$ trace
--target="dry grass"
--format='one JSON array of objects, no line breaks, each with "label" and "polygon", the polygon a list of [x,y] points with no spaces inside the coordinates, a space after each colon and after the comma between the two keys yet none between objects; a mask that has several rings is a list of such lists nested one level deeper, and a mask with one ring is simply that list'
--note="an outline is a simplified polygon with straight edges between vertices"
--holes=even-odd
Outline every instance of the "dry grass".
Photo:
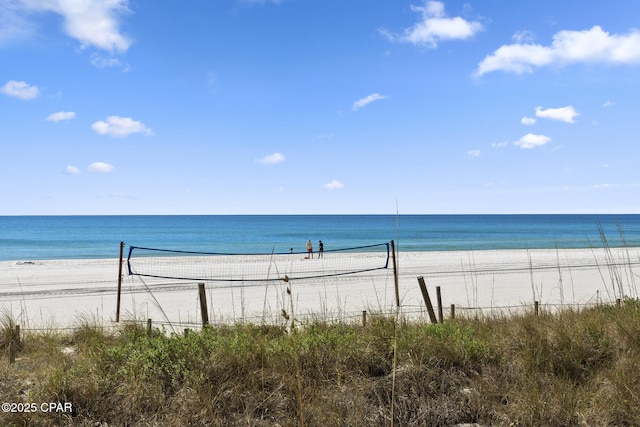
[{"label": "dry grass", "polygon": [[[286,327],[245,324],[208,328],[182,336],[156,330],[149,337],[144,327],[127,323],[114,333],[85,321],[70,334],[25,333],[15,365],[8,365],[7,342],[14,324],[6,319],[0,326],[0,395],[2,402],[69,402],[74,407],[71,413],[1,413],[0,425],[20,425],[139,426],[189,425],[312,426],[448,426],[466,423],[503,426],[533,426],[640,425],[640,321],[640,302],[630,298],[620,307],[608,306],[536,316],[532,314],[478,319],[459,319],[438,325],[371,315],[367,325],[315,321],[297,326],[294,339]],[[395,386],[393,380],[394,344],[396,348]]]}]

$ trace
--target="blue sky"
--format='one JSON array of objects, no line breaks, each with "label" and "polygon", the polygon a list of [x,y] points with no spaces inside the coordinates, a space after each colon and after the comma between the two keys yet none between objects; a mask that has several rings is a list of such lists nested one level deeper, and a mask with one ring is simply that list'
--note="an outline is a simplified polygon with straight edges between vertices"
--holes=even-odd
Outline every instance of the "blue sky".
[{"label": "blue sky", "polygon": [[640,213],[638,160],[640,119],[640,4],[637,0],[597,1],[549,1],[295,0],[136,1],[118,0],[0,0],[0,168],[2,172],[0,215],[143,214],[335,214],[566,213]]}]

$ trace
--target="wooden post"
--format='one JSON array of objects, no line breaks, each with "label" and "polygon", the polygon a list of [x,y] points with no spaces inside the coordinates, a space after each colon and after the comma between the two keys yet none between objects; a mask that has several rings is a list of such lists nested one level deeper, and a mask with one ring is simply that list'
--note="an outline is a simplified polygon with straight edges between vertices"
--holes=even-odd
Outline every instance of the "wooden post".
[{"label": "wooden post", "polygon": [[534,303],[534,308],[535,316],[538,317],[539,313],[539,303],[540,302],[536,301]]},{"label": "wooden post", "polygon": [[440,286],[437,286],[436,289],[437,298],[438,310],[438,317],[439,323],[443,323],[443,308],[442,303],[441,290]]},{"label": "wooden post", "polygon": [[15,328],[15,335],[14,339],[15,339],[18,346],[20,346],[21,341],[20,332],[20,325],[16,325]]},{"label": "wooden post", "polygon": [[205,284],[204,283],[198,283],[199,293],[200,307],[201,311],[202,325],[204,328],[208,323],[208,314],[206,296],[205,288]]},{"label": "wooden post", "polygon": [[122,277],[123,252],[124,248],[124,242],[120,242],[119,263],[119,267],[117,291],[117,297],[116,318],[116,322],[119,322],[120,316],[121,295]]},{"label": "wooden post", "polygon": [[419,276],[417,279],[425,302],[430,319],[432,323],[437,323],[437,321],[431,301],[429,296],[423,276]]},{"label": "wooden post", "polygon": [[450,316],[452,320],[455,319],[455,304],[451,304],[450,315]]},{"label": "wooden post", "polygon": [[366,327],[367,319],[367,312],[368,311],[364,310],[362,312],[362,326],[365,327]]},{"label": "wooden post", "polygon": [[616,300],[616,304],[619,308],[621,305],[621,299],[619,298],[617,299]]},{"label": "wooden post", "polygon": [[152,336],[152,320],[150,317],[147,321],[147,336],[150,337]]},{"label": "wooden post", "polygon": [[14,340],[12,339],[9,343],[9,349],[8,347],[9,355],[9,363],[11,364],[15,363],[16,344]]},{"label": "wooden post", "polygon": [[394,240],[391,240],[390,244],[392,253],[393,271],[394,283],[395,287],[396,305],[398,307],[400,306],[399,289],[398,281],[397,266],[395,248]]}]

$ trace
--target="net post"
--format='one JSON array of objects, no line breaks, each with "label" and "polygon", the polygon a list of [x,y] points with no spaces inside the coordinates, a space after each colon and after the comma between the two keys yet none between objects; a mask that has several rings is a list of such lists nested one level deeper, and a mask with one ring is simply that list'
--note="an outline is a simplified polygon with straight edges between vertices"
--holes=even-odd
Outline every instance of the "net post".
[{"label": "net post", "polygon": [[116,318],[115,322],[119,322],[120,316],[121,295],[122,277],[123,254],[124,246],[124,242],[120,242],[119,263],[118,283],[117,290],[117,297]]},{"label": "net post", "polygon": [[400,305],[399,290],[398,279],[397,268],[394,239],[390,241],[390,242],[392,254],[393,270],[394,284],[395,288],[396,306],[399,307]]}]

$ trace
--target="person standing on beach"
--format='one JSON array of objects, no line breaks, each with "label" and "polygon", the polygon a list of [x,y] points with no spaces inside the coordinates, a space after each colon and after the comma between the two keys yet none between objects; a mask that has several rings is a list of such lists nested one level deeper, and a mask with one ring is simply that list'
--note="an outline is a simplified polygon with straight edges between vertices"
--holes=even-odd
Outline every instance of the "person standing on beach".
[{"label": "person standing on beach", "polygon": [[324,245],[323,244],[322,240],[319,240],[318,253],[318,258],[323,258]]},{"label": "person standing on beach", "polygon": [[313,259],[313,247],[310,239],[309,239],[306,244],[306,248],[310,259]]}]

